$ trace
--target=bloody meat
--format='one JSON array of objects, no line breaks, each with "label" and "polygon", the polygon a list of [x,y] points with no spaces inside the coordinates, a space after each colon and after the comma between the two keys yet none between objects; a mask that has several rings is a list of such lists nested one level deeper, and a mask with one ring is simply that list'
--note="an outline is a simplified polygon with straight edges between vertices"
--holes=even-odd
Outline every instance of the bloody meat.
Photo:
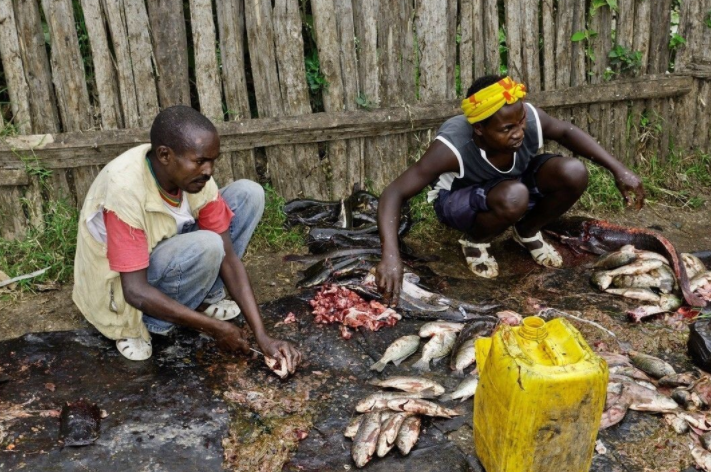
[{"label": "bloody meat", "polygon": [[402,317],[393,310],[374,300],[367,302],[356,293],[344,287],[336,285],[324,285],[310,302],[317,323],[326,324],[338,323],[342,325],[341,330],[341,336],[346,339],[350,339],[351,334],[347,327],[353,328],[362,327],[372,331],[376,331],[385,326],[394,326]]}]

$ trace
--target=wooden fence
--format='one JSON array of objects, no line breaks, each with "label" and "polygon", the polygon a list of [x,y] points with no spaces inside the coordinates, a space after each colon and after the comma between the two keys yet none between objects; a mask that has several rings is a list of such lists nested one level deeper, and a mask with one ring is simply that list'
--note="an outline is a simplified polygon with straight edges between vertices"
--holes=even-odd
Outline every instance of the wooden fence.
[{"label": "wooden fence", "polygon": [[[576,0],[386,0],[0,0],[0,90],[8,97],[1,116],[6,126],[0,140],[0,235],[10,238],[22,235],[31,224],[41,229],[47,205],[60,198],[80,205],[99,167],[126,149],[149,138],[147,130],[159,109],[176,104],[191,104],[217,123],[222,135],[222,155],[214,178],[222,185],[236,178],[267,179],[283,197],[339,198],[356,183],[367,183],[378,191],[404,169],[416,146],[426,144],[439,124],[456,113],[459,100],[475,77],[504,70],[529,86],[530,100],[555,116],[573,121],[628,164],[647,152],[665,158],[671,145],[682,152],[708,150],[711,61],[711,0],[684,1],[678,8],[675,0],[617,0],[616,10]],[[617,61],[607,57],[615,47]]]}]

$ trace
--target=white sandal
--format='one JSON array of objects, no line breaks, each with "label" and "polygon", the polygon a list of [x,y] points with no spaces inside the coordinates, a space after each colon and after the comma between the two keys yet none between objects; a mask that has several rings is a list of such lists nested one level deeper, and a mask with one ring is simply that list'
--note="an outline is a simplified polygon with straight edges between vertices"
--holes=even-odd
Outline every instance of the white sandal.
[{"label": "white sandal", "polygon": [[150,341],[146,341],[141,338],[127,338],[125,339],[120,339],[116,341],[116,347],[123,356],[132,361],[141,361],[150,358],[152,354],[152,346]]},{"label": "white sandal", "polygon": [[533,237],[524,238],[519,235],[515,227],[513,227],[513,239],[519,244],[526,249],[528,249],[524,243],[539,242],[543,245],[540,248],[529,250],[535,262],[543,266],[551,268],[558,268],[562,267],[563,263],[562,257],[555,248],[544,240],[540,231],[536,233]]},{"label": "white sandal", "polygon": [[[466,262],[470,270],[476,275],[485,278],[494,278],[498,276],[499,272],[498,264],[497,263],[493,256],[489,255],[487,249],[491,245],[488,243],[475,243],[461,238],[458,242],[462,245],[462,249],[465,256]],[[476,257],[467,256],[466,252],[466,248],[474,248],[480,250],[480,256]],[[484,266],[484,270],[477,269],[477,267],[482,265]]]},{"label": "white sandal", "polygon": [[219,320],[225,321],[233,319],[240,315],[241,311],[238,305],[232,300],[224,299],[208,306],[203,313],[207,316]]}]

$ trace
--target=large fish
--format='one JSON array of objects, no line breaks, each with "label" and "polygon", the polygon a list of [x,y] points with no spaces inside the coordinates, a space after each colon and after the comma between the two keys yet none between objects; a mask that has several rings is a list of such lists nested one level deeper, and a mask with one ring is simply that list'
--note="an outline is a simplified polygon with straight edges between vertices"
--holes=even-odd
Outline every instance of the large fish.
[{"label": "large fish", "polygon": [[426,371],[430,371],[430,361],[433,360],[437,361],[450,353],[456,339],[456,333],[451,331],[444,331],[434,334],[432,337],[424,346],[420,360],[413,364],[413,368]]},{"label": "large fish", "polygon": [[628,382],[623,382],[623,391],[622,395],[629,404],[629,409],[640,411],[666,413],[678,411],[680,406],[672,399],[656,391],[641,385],[633,381]]},{"label": "large fish", "polygon": [[420,337],[416,335],[408,335],[397,339],[387,348],[380,360],[371,366],[371,370],[376,370],[381,373],[386,364],[392,361],[397,366],[404,360],[418,350],[420,339]]},{"label": "large fish", "polygon": [[391,392],[377,392],[359,401],[356,406],[356,411],[360,413],[368,412],[387,408],[388,401],[395,400],[420,399],[426,397],[431,397],[431,394],[423,393]]},{"label": "large fish", "polygon": [[407,455],[415,445],[419,437],[421,425],[421,418],[417,416],[410,416],[404,420],[396,439],[396,445],[398,449],[403,455]]},{"label": "large fish", "polygon": [[361,468],[368,463],[376,452],[377,443],[381,428],[381,414],[378,410],[366,414],[363,419],[356,435],[353,440],[351,451],[352,457],[357,467]]},{"label": "large fish", "polygon": [[387,408],[395,411],[408,412],[428,416],[448,418],[461,415],[462,414],[455,410],[447,408],[427,400],[421,399],[414,399],[401,398],[387,401]]},{"label": "large fish", "polygon": [[394,447],[399,432],[404,421],[413,414],[406,412],[397,412],[389,417],[386,421],[381,423],[381,430],[377,445],[377,453],[378,457],[383,457]]},{"label": "large fish", "polygon": [[372,385],[387,388],[392,388],[411,393],[427,393],[437,397],[446,391],[443,386],[437,382],[421,377],[414,377],[396,376],[381,380],[377,379],[372,380],[368,383]]},{"label": "large fish", "polygon": [[678,252],[670,241],[655,232],[641,228],[632,228],[615,225],[606,221],[594,220],[586,220],[581,223],[580,219],[564,219],[547,228],[548,233],[558,237],[560,241],[575,250],[580,250],[598,254],[613,251],[630,244],[638,248],[660,254],[668,260],[677,279],[685,300],[692,306],[702,307],[706,306],[706,301],[693,293],[689,287],[689,278]]}]

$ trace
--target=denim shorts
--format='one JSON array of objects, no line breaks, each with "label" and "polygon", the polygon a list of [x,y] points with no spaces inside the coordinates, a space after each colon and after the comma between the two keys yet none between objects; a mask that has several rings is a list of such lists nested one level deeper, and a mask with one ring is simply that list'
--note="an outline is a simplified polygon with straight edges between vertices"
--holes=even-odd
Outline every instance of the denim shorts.
[{"label": "denim shorts", "polygon": [[536,175],[541,166],[550,159],[562,155],[551,153],[544,153],[536,156],[531,159],[528,166],[520,177],[501,177],[487,181],[480,185],[474,185],[453,191],[441,189],[434,203],[434,209],[438,219],[441,223],[458,230],[466,232],[472,228],[477,214],[481,211],[489,211],[486,201],[489,191],[501,182],[509,180],[516,180],[527,186],[529,193],[528,210],[532,209],[543,196],[537,186]]}]

